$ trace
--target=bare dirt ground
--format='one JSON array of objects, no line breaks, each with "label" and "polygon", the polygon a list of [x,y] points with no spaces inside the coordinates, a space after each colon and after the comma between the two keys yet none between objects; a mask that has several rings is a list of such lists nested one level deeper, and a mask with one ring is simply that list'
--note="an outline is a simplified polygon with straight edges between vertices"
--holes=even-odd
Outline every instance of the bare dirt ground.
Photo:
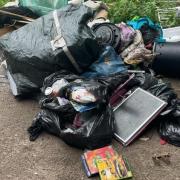
[{"label": "bare dirt ground", "polygon": [[[70,147],[62,142],[61,140],[53,136],[46,134],[41,135],[35,142],[30,142],[28,138],[27,128],[31,125],[32,120],[36,113],[39,112],[39,107],[37,102],[32,100],[16,100],[11,94],[6,80],[0,75],[0,180],[75,180],[84,180],[88,179],[85,174],[80,160],[80,156],[83,152],[83,151]],[[133,171],[134,180],[180,180],[180,148],[170,145],[160,145],[159,141],[160,141],[159,137],[154,128],[146,132],[142,137],[150,137],[148,141],[137,140],[131,145],[123,149],[119,142],[113,141],[113,146],[119,153],[123,153],[128,159]],[[163,153],[170,153],[171,164],[167,165],[161,162],[160,166],[154,165],[151,157],[155,154],[160,154]],[[180,80],[170,80],[172,81],[177,92],[180,94]],[[97,180],[98,178],[92,178]]]}]

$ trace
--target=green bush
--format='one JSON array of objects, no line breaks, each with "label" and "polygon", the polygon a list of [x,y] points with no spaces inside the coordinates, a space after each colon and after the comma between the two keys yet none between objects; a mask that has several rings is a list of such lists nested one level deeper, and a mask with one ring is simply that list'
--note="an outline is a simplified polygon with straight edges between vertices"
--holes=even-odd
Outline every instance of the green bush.
[{"label": "green bush", "polygon": [[130,20],[136,16],[141,16],[139,17],[147,16],[156,21],[158,20],[156,13],[156,0],[104,0],[108,5],[110,9],[110,17],[111,21],[116,23],[119,22],[123,21],[125,22],[128,20]]},{"label": "green bush", "polygon": [[[109,16],[112,22],[117,23],[122,21],[125,22],[128,20],[130,20],[136,16],[138,16],[142,17],[147,16],[149,17],[156,22],[160,21],[159,20],[158,18],[157,7],[158,7],[162,9],[166,9],[170,8],[175,7],[178,5],[176,1],[177,0],[172,1],[164,0],[163,2],[158,0],[103,0],[108,6],[110,10],[109,15]],[[168,14],[168,18],[170,18],[164,23],[162,23],[163,27],[166,27],[171,26],[171,27],[175,26],[180,25],[180,18],[176,18],[176,14],[175,11]]]},{"label": "green bush", "polygon": [[[164,3],[159,3],[159,0],[101,0],[104,1],[108,5],[110,9],[109,16],[112,22],[117,23],[122,21],[125,22],[128,20],[130,20],[136,16],[141,16],[139,17],[147,16],[151,18],[153,20],[157,22],[158,22],[158,17],[157,13],[156,8],[159,7],[164,9],[177,6],[180,5],[180,4],[175,4],[179,2],[179,1],[174,0],[174,3],[172,3],[172,1],[169,3],[165,3],[165,0],[162,2]],[[175,18],[175,13],[171,13],[171,14],[168,21],[165,23],[164,27],[167,26],[175,26],[180,25],[180,18]],[[11,0],[0,0],[0,6],[4,5],[6,3]]]}]

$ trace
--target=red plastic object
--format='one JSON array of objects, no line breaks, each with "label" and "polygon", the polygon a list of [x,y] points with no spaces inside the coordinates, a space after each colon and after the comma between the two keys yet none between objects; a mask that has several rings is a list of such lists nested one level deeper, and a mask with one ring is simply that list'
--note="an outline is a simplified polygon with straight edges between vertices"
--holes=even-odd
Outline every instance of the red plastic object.
[{"label": "red plastic object", "polygon": [[161,139],[160,140],[160,144],[163,145],[167,144],[167,142],[165,140]]}]

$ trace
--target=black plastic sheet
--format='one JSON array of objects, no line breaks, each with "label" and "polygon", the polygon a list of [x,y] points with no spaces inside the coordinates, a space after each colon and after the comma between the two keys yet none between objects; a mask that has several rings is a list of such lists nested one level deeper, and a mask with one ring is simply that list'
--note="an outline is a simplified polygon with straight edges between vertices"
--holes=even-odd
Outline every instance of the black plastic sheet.
[{"label": "black plastic sheet", "polygon": [[158,97],[166,102],[170,105],[172,100],[177,98],[177,96],[175,92],[171,86],[170,83],[164,82],[160,79],[158,79],[150,74],[146,73],[139,73],[141,74],[137,74],[135,78],[133,83],[130,85],[134,86],[138,87],[138,86],[148,91],[154,95]]},{"label": "black plastic sheet", "polygon": [[173,110],[169,113],[161,117],[161,120],[159,128],[159,133],[161,137],[169,143],[180,147],[180,100],[174,100],[172,103],[171,110]]},{"label": "black plastic sheet", "polygon": [[61,98],[65,98],[70,100],[69,95],[73,86],[78,86],[86,88],[89,91],[97,98],[96,105],[93,109],[87,111],[79,112],[75,111],[74,107],[70,102],[65,105],[59,105],[57,97],[51,96],[44,96],[40,101],[41,109],[42,109],[40,113],[38,113],[28,131],[30,135],[30,140],[33,141],[44,131],[60,137],[63,141],[72,146],[83,149],[93,149],[102,147],[106,145],[110,144],[113,136],[114,126],[114,116],[112,108],[108,104],[108,98],[110,94],[111,90],[110,89],[117,86],[121,83],[125,82],[128,76],[123,74],[116,75],[112,77],[97,79],[89,80],[91,79],[86,79],[63,70],[55,73],[46,78],[41,92],[45,92],[46,87],[51,87],[53,83],[63,78],[69,82],[67,85],[60,90],[59,95]]},{"label": "black plastic sheet", "polygon": [[87,148],[89,149],[93,149],[105,146],[105,145],[110,144],[112,139],[114,127],[114,118],[112,109],[108,106],[101,106],[100,108],[94,109],[93,110],[82,113],[81,113],[79,118],[84,122],[82,126],[79,128],[74,128],[72,124],[74,119],[68,120],[61,117],[57,112],[46,109],[43,110],[37,115],[28,131],[30,134],[30,140],[32,141],[36,139],[43,131],[50,133],[59,137],[68,144],[75,147],[83,149]]},{"label": "black plastic sheet", "polygon": [[118,86],[119,85],[124,83],[129,77],[128,73],[120,73],[107,76],[104,76],[92,79],[85,79],[84,77],[76,75],[65,70],[61,70],[61,71],[56,72],[45,78],[42,89],[42,92],[45,92],[45,90],[47,87],[51,87],[55,81],[60,80],[63,78],[69,82],[72,82],[78,79],[78,80],[85,81],[89,80],[87,81],[97,82],[101,84],[101,86],[106,86],[107,90],[107,96],[110,96]]}]

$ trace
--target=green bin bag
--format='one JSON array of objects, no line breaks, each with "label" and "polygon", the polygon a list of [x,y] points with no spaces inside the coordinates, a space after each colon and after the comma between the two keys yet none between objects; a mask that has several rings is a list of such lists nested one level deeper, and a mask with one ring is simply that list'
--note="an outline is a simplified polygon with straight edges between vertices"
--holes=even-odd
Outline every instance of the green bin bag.
[{"label": "green bin bag", "polygon": [[19,5],[22,6],[27,7],[33,11],[34,12],[41,16],[47,14],[51,11],[56,10],[54,9],[58,9],[68,4],[68,0],[19,0]]}]

